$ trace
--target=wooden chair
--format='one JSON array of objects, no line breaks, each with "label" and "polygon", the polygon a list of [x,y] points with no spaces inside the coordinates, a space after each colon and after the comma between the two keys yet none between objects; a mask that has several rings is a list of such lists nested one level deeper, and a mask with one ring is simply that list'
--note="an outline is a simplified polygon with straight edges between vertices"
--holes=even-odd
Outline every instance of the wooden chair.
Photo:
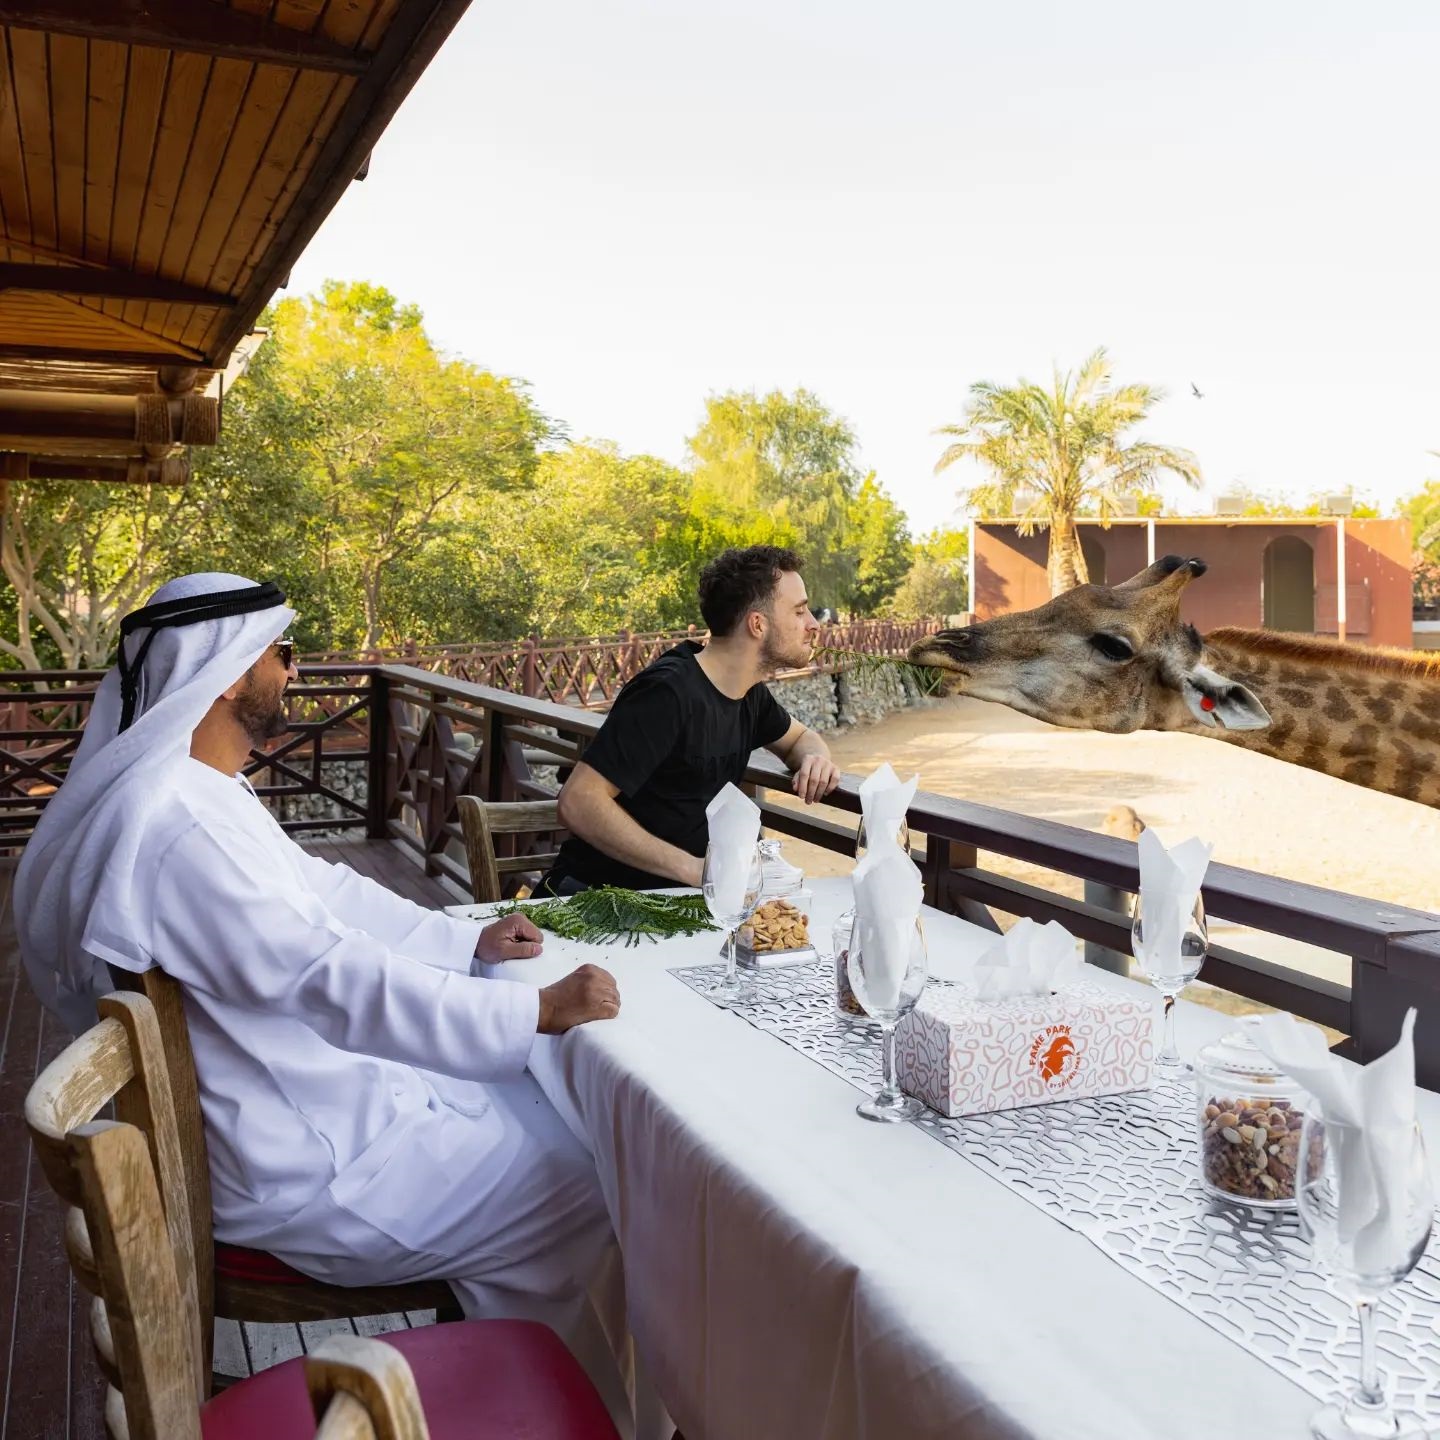
[{"label": "wooden chair", "polygon": [[[114,994],[100,1001],[101,1022],[73,1043],[37,1077],[25,1102],[26,1121],[46,1176],[67,1208],[65,1245],[76,1276],[96,1298],[91,1308],[92,1335],[107,1380],[106,1425],[113,1440],[287,1440],[313,1436],[318,1415],[324,1440],[511,1440],[521,1434],[561,1440],[616,1440],[616,1433],[595,1390],[553,1331],[529,1321],[472,1321],[400,1332],[384,1341],[332,1336],[313,1356],[273,1367],[210,1398],[203,1337],[209,1322],[197,1295],[187,1186],[160,1031],[153,1008],[142,995]],[[113,1100],[117,1120],[94,1118]]]},{"label": "wooden chair", "polygon": [[[238,1321],[281,1324],[434,1310],[442,1321],[460,1320],[462,1312],[449,1286],[442,1281],[420,1281],[394,1285],[346,1287],[313,1280],[266,1252],[214,1242],[209,1165],[194,1058],[184,1013],[182,986],[158,968],[139,974],[112,967],[112,976],[119,989],[144,995],[151,1003],[159,1028],[177,1126],[196,1273],[197,1298],[203,1312]],[[214,1335],[206,1330],[204,1356],[208,1371]]]},{"label": "wooden chair", "polygon": [[497,857],[494,837],[499,834],[548,833],[560,830],[557,801],[485,802],[474,796],[460,796],[457,802],[469,867],[473,898],[479,904],[503,899],[502,875],[546,870],[556,857],[556,851]]}]

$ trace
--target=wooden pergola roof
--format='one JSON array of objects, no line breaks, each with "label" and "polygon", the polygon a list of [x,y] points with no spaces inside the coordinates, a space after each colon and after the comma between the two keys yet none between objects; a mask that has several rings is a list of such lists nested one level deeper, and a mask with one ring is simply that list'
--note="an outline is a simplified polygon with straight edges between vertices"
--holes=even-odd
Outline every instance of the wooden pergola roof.
[{"label": "wooden pergola roof", "polygon": [[214,441],[219,422],[216,379],[345,187],[364,170],[371,149],[403,98],[466,8],[469,0],[27,0],[0,4],[0,442],[9,476],[117,466],[134,478],[178,478],[177,446]]}]

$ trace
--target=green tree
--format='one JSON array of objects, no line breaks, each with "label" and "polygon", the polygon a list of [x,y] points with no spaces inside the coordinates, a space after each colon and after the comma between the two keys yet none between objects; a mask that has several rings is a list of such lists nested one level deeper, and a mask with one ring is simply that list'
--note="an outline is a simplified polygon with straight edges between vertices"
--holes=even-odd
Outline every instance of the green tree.
[{"label": "green tree", "polygon": [[763,513],[792,534],[805,559],[808,587],[815,604],[842,607],[856,591],[857,561],[850,539],[851,510],[862,482],[855,459],[856,439],[849,426],[808,390],[799,389],[791,396],[777,390],[761,396],[750,390],[709,397],[702,426],[688,439],[695,483],[695,502],[723,528],[743,532],[766,528],[754,523]]},{"label": "green tree", "polygon": [[896,591],[885,604],[884,613],[899,618],[946,617],[968,611],[970,603],[968,592],[968,530],[937,527],[915,543],[912,565]]},{"label": "green tree", "polygon": [[522,490],[532,484],[541,446],[556,434],[519,382],[440,355],[427,335],[418,311],[377,286],[326,282],[319,297],[284,301],[274,308],[270,341],[277,354],[269,375],[292,422],[283,433],[284,463],[292,466],[311,494],[305,510],[315,532],[308,537],[324,565],[358,586],[363,622],[360,644],[369,649],[385,637],[383,588],[387,575],[435,541],[473,529],[477,501],[494,492]]},{"label": "green tree", "polygon": [[954,437],[936,465],[937,474],[963,459],[978,460],[986,477],[961,491],[961,498],[979,513],[1013,513],[1018,504],[1022,535],[1043,524],[1049,529],[1048,576],[1052,595],[1086,582],[1088,576],[1074,520],[1089,505],[1105,520],[1115,513],[1120,496],[1147,494],[1162,471],[1171,471],[1192,486],[1200,484],[1199,462],[1188,451],[1146,440],[1125,438],[1163,396],[1163,390],[1143,384],[1115,385],[1105,349],[1093,351],[1075,374],[1055,370],[1049,388],[1024,380],[1007,387],[984,381],[972,385],[962,422],[942,427],[938,433]]},{"label": "green tree", "polygon": [[1414,538],[1413,588],[1415,605],[1428,608],[1440,607],[1440,480],[1431,480],[1415,495],[1401,503],[1400,513],[1412,522]]},{"label": "green tree", "polygon": [[851,611],[865,616],[876,615],[901,584],[912,566],[913,548],[905,515],[878,483],[873,472],[866,476],[850,506],[848,537],[855,554],[855,580],[846,606]]}]

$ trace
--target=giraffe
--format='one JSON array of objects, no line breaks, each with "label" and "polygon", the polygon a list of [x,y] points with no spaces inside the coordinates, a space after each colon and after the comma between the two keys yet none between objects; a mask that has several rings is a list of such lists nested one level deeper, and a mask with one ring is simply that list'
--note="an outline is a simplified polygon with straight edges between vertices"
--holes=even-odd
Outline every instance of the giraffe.
[{"label": "giraffe", "polygon": [[1440,659],[1413,652],[1351,646],[1315,637],[1237,628],[1221,628],[1203,637],[1179,616],[1182,590],[1207,569],[1202,560],[1167,556],[1117,587],[1082,585],[1036,608],[930,636],[911,647],[909,660],[945,672],[945,690],[999,703],[1058,726],[1122,733],[1143,729],[1178,731],[1212,737],[1427,805],[1440,808]]}]

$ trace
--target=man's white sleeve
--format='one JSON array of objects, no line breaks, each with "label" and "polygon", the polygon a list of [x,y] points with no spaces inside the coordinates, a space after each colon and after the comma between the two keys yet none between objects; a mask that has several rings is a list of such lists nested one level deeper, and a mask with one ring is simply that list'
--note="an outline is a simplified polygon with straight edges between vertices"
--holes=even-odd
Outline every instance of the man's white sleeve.
[{"label": "man's white sleeve", "polygon": [[168,850],[159,864],[152,911],[155,961],[178,981],[238,1006],[278,1012],[298,1019],[334,1046],[477,1081],[518,1077],[526,1065],[536,1030],[539,1006],[537,987],[510,981],[482,979],[428,965],[404,955],[336,916],[310,890],[297,886],[274,856],[239,828],[192,826]]},{"label": "man's white sleeve", "polygon": [[334,914],[394,949],[430,964],[469,973],[483,922],[458,919],[418,905],[341,862],[333,863],[312,855],[295,845],[301,867],[314,892]]}]

